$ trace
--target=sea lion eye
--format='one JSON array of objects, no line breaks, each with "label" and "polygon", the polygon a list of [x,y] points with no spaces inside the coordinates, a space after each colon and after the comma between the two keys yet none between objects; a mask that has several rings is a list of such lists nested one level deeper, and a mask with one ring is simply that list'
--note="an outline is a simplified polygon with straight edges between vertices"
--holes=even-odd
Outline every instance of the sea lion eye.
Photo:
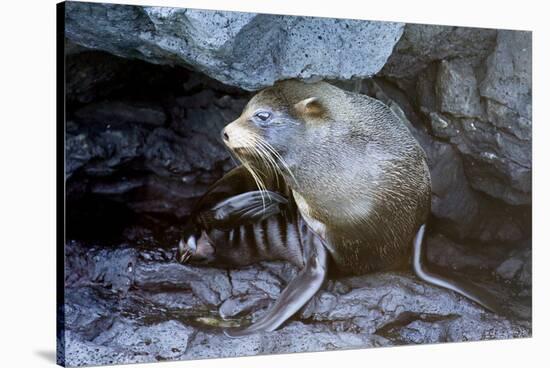
[{"label": "sea lion eye", "polygon": [[271,113],[270,113],[266,111],[260,111],[254,114],[255,117],[264,122],[268,120],[271,117]]}]

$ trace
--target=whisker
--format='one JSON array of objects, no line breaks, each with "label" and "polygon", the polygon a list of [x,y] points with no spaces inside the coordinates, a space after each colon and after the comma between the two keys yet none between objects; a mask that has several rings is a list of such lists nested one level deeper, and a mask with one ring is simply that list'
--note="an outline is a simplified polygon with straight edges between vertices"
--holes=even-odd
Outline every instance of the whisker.
[{"label": "whisker", "polygon": [[[274,156],[276,160],[278,160],[283,167],[285,171],[287,171],[290,176],[296,185],[298,184],[298,183],[294,175],[288,166],[288,165],[279,153],[274,149],[272,145],[260,136],[256,134],[254,134],[256,139],[258,143],[264,147]],[[278,164],[277,166],[280,171],[281,169],[279,165]]]},{"label": "whisker", "polygon": [[261,155],[265,165],[272,173],[275,178],[277,189],[279,186],[280,167],[269,152],[262,143],[262,141],[258,139],[257,144],[258,142],[258,147],[256,147],[256,148]]},{"label": "whisker", "polygon": [[252,176],[260,192],[260,195],[262,199],[262,203],[264,208],[265,208],[265,200],[262,187],[261,181],[254,170],[248,163],[243,161],[243,165],[249,172]]},{"label": "whisker", "polygon": [[[233,153],[242,164],[250,173],[260,193],[264,210],[266,207],[266,196],[270,199],[270,195],[266,185],[266,180],[272,185],[275,180],[276,188],[280,188],[280,178],[283,174],[283,171],[287,172],[297,186],[297,180],[287,164],[280,154],[275,150],[271,144],[258,134],[250,131],[247,136],[243,137],[242,148],[252,159],[247,160],[235,151]],[[264,168],[260,171],[256,164],[260,165]]]},{"label": "whisker", "polygon": [[[265,202],[265,195],[269,196],[265,184],[258,173],[254,169],[253,163],[246,162],[245,169],[246,167],[253,177],[260,192],[262,200],[263,208],[266,209]],[[249,147],[254,147],[253,141],[247,137],[244,145],[244,149],[250,154],[256,158],[258,154],[253,150]],[[244,166],[246,160],[241,160]]]},{"label": "whisker", "polygon": [[[262,166],[266,169],[259,172],[264,174],[264,179],[268,181],[270,180],[271,174],[278,179],[277,168],[273,166],[272,159],[266,151],[262,148],[255,145],[257,144],[251,144],[249,147],[254,154],[257,159]],[[265,191],[268,198],[271,199],[269,192],[267,191],[267,187],[264,181],[262,181],[263,186]],[[257,173],[258,177],[261,175]],[[250,141],[255,143],[253,140]]]}]

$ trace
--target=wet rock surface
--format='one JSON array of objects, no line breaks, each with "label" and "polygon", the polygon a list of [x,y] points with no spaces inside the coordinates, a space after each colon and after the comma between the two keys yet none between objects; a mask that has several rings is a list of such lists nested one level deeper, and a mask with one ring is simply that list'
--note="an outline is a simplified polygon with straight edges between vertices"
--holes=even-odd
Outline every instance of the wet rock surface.
[{"label": "wet rock surface", "polygon": [[[456,294],[421,282],[408,272],[381,273],[357,277],[329,280],[318,294],[296,316],[275,332],[258,334],[238,339],[227,338],[222,332],[222,328],[246,324],[261,316],[297,270],[291,265],[280,263],[266,263],[235,270],[204,268],[177,264],[172,260],[173,251],[163,249],[146,249],[130,244],[115,248],[86,244],[74,241],[67,244],[69,262],[66,267],[66,364],[73,365],[162,361],[162,360],[236,356],[303,351],[312,351],[441,342],[526,337],[531,333],[529,296],[513,290],[510,284],[499,283],[479,271],[475,274],[490,291],[497,294],[507,309],[506,315],[499,316],[489,312]],[[516,255],[503,261],[498,271],[509,278],[522,271],[514,264]]]},{"label": "wet rock surface", "polygon": [[[444,342],[531,336],[531,39],[530,33],[436,26],[391,24],[377,30],[378,38],[368,41],[366,69],[361,73],[352,57],[336,75],[323,54],[308,53],[312,66],[296,71],[304,53],[293,63],[281,57],[251,71],[245,65],[227,64],[228,57],[244,54],[265,23],[275,28],[262,37],[279,37],[281,18],[250,14],[227,14],[201,18],[198,11],[189,11],[73,3],[68,10],[66,160],[67,240],[65,248],[65,358],[68,365],[124,363]],[[224,336],[220,329],[248,323],[261,316],[297,271],[292,265],[274,262],[231,270],[177,265],[172,258],[192,204],[216,180],[235,165],[219,138],[221,128],[238,116],[252,94],[247,91],[289,76],[309,77],[314,75],[326,76],[342,88],[369,95],[386,103],[408,126],[427,153],[432,180],[432,207],[427,244],[429,261],[479,283],[500,298],[506,314],[497,316],[453,293],[418,281],[408,270],[329,280],[318,294],[281,329],[236,340]],[[352,21],[339,21],[326,28],[335,36],[347,25],[349,30],[340,37],[344,57],[353,32],[369,34],[376,23],[365,23],[366,30]],[[203,31],[192,36],[189,59],[177,53],[178,44],[166,34],[185,35],[191,25]],[[295,31],[281,45],[309,29],[308,18],[296,18]],[[217,21],[228,25],[216,33],[207,32]],[[197,44],[206,50],[201,57]],[[375,73],[373,79],[358,78]]]}]

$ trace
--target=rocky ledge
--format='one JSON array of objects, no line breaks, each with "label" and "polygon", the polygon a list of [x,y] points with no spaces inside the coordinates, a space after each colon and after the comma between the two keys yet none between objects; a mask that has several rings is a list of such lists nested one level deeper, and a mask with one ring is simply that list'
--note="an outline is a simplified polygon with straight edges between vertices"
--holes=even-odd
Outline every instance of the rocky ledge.
[{"label": "rocky ledge", "polygon": [[[531,334],[529,293],[522,292],[530,281],[514,277],[518,267],[509,265],[521,258],[513,257],[502,261],[501,284],[485,277],[484,286],[498,295],[506,309],[506,315],[495,315],[452,292],[428,285],[407,272],[381,273],[363,276],[329,280],[320,292],[297,315],[275,332],[263,333],[236,339],[225,337],[221,328],[249,323],[262,314],[298,270],[286,263],[268,262],[239,269],[222,269],[202,268],[179,264],[173,261],[173,252],[161,249],[152,250],[124,244],[116,248],[85,245],[74,241],[67,244],[65,323],[66,364],[71,366],[139,362],[153,362],[167,360],[242,356],[262,354],[315,351],[444,342],[527,337]],[[431,258],[440,264],[447,262],[436,251]],[[519,268],[525,266],[525,261],[519,261]],[[478,268],[478,276],[485,273]]]}]

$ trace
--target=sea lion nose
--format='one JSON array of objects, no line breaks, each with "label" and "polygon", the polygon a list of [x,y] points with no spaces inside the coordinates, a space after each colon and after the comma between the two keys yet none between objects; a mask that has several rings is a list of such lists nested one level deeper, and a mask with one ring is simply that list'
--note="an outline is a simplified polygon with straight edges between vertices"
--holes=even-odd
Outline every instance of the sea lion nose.
[{"label": "sea lion nose", "polygon": [[223,129],[222,132],[222,139],[226,142],[230,141],[229,140],[229,136],[226,131],[226,129]]}]

